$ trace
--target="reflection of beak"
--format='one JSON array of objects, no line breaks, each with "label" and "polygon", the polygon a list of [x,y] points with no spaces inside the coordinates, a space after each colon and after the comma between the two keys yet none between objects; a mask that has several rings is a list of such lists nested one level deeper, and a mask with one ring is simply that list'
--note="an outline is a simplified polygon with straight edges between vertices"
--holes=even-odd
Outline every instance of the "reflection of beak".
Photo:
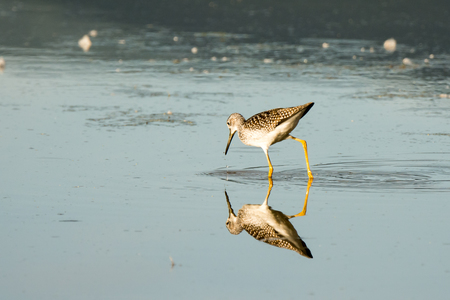
[{"label": "reflection of beak", "polygon": [[237,132],[235,131],[232,133],[230,128],[230,131],[228,141],[225,152],[225,156],[227,154],[229,147],[234,135]]},{"label": "reflection of beak", "polygon": [[229,214],[229,219],[231,216],[235,216],[234,212],[231,206],[231,204],[229,200],[229,198],[225,190],[225,194],[227,202]]}]

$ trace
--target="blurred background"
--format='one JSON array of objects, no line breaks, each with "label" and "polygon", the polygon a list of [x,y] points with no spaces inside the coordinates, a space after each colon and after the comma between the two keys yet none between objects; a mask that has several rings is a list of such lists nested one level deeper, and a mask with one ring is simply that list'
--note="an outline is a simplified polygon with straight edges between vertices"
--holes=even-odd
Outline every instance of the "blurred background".
[{"label": "blurred background", "polygon": [[[398,42],[424,48],[432,52],[446,52],[449,44],[449,19],[450,15],[448,2],[444,0],[397,0],[375,1],[354,0],[332,1],[325,0],[311,1],[273,1],[241,0],[219,1],[144,1],[140,0],[124,1],[66,1],[62,0],[36,1],[13,1],[3,0],[1,4],[2,13],[1,24],[3,29],[1,33],[2,43],[21,45],[27,42],[35,46],[52,39],[45,33],[47,28],[53,28],[53,37],[69,30],[70,22],[78,22],[81,27],[83,22],[114,22],[136,26],[150,24],[166,26],[173,30],[190,31],[210,31],[249,34],[257,41],[278,41],[294,43],[303,38],[326,38],[384,40],[394,36]],[[17,14],[27,13],[27,17],[17,23]],[[14,26],[21,27],[23,36],[17,36]]]}]

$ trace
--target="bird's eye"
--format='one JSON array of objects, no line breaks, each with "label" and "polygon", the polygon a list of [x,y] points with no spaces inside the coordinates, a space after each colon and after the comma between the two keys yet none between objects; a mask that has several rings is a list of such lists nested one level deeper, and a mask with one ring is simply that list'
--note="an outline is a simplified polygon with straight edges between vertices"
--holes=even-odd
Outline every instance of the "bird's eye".
[{"label": "bird's eye", "polygon": [[227,123],[228,127],[230,124],[229,120]]}]

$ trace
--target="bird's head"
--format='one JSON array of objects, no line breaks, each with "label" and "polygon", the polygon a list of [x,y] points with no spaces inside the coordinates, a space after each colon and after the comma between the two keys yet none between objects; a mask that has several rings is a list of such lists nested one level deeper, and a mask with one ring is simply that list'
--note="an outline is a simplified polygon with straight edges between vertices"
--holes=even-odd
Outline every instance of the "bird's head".
[{"label": "bird's head", "polygon": [[241,114],[237,113],[233,113],[228,117],[227,122],[227,126],[229,129],[229,136],[225,152],[225,156],[227,153],[230,145],[234,135],[238,130],[239,128],[245,121],[244,117]]}]

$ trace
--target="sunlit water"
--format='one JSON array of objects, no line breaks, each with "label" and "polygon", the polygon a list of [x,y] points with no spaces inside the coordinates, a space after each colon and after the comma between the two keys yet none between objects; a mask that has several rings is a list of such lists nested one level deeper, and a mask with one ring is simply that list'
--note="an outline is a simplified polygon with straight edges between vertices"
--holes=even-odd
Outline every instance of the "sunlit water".
[{"label": "sunlit water", "polygon": [[[133,27],[101,22],[90,24],[99,31],[87,53],[78,47],[78,40],[86,33],[67,28],[39,46],[0,45],[6,64],[0,76],[0,189],[0,236],[2,243],[0,294],[4,299],[159,299],[178,298],[207,299],[252,298],[381,299],[444,299],[450,291],[449,181],[450,169],[450,90],[448,53],[429,53],[419,46],[398,44],[396,52],[387,54],[380,41],[303,39],[300,43],[256,43],[252,35],[208,32],[181,32],[158,26]],[[228,134],[225,122],[230,113],[239,112],[246,117],[271,108],[299,105],[312,101],[316,103],[292,134],[307,141],[311,166],[315,178],[311,186],[307,215],[290,221],[315,257],[311,261],[296,253],[257,241],[244,232],[238,236],[231,235],[224,226],[228,215],[225,189],[235,207],[263,203],[268,188],[266,159],[261,149],[245,146],[235,137],[226,157],[224,153]],[[269,205],[290,216],[302,210],[307,178],[302,145],[289,139],[269,148],[274,169],[274,185]],[[403,65],[403,59],[408,57],[413,64]]]}]

